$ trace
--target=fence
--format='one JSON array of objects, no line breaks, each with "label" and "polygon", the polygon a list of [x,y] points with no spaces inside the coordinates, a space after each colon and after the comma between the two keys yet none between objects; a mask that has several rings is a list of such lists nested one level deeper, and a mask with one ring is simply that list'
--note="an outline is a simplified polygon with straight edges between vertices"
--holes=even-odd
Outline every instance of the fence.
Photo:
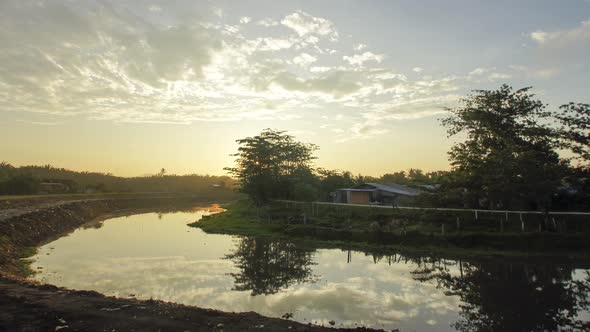
[{"label": "fence", "polygon": [[[471,222],[476,223],[485,215],[497,216],[500,218],[491,218],[496,222],[499,229],[502,233],[509,222],[512,228],[516,227],[512,221],[518,220],[520,224],[519,231],[526,232],[527,216],[535,216],[533,220],[537,223],[538,227],[535,231],[541,231],[542,225],[540,220],[548,221],[551,225],[553,229],[558,231],[566,229],[566,221],[582,221],[590,227],[590,212],[532,211],[498,210],[469,209],[453,208],[437,208],[415,207],[383,205],[373,205],[338,203],[326,202],[308,202],[285,200],[277,201],[289,204],[299,204],[310,207],[310,216],[320,216],[320,206],[339,207],[343,208],[381,209],[403,211],[444,212],[444,213],[453,212],[456,214],[454,222],[457,230],[463,229],[466,225],[468,215],[472,215]],[[445,233],[445,222],[441,222],[441,232]],[[577,230],[586,229],[586,226],[577,227]],[[447,232],[449,229],[447,221]]]}]

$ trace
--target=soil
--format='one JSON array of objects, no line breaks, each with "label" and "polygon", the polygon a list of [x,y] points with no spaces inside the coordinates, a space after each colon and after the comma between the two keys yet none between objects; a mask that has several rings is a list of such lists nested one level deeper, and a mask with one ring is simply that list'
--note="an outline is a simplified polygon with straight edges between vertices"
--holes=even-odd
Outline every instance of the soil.
[{"label": "soil", "polygon": [[[0,277],[0,331],[163,331],[317,331],[337,331],[333,328],[303,324],[283,319],[265,317],[253,312],[237,313],[227,313],[219,311],[151,300],[145,301],[107,297],[92,291],[73,291],[49,285],[36,285],[25,282]],[[338,331],[369,331],[363,327],[355,329],[338,329]]]},{"label": "soil", "polygon": [[78,291],[34,283],[22,278],[26,271],[19,265],[22,254],[27,248],[38,246],[73,230],[89,221],[112,214],[135,209],[167,210],[200,202],[193,197],[132,197],[79,199],[55,198],[44,198],[0,200],[0,331],[193,331],[371,331],[361,327],[354,329],[338,329],[327,326],[307,325],[284,319],[265,317],[253,312],[239,313],[230,313],[152,300],[143,301],[132,298],[113,298],[91,291]]}]

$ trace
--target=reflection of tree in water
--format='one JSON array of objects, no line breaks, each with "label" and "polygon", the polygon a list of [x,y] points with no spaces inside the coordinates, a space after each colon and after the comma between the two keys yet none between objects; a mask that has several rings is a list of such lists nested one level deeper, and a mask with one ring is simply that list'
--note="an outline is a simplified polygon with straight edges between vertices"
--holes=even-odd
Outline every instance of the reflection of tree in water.
[{"label": "reflection of tree in water", "polygon": [[476,264],[459,262],[457,266],[460,274],[451,274],[447,266],[432,264],[429,268],[421,267],[429,271],[428,276],[421,280],[436,279],[440,288],[446,289],[446,295],[455,295],[460,297],[463,303],[460,307],[462,318],[452,326],[460,331],[531,331],[586,330],[590,329],[590,322],[584,322],[577,319],[578,313],[589,309],[590,275],[586,270],[584,280],[572,280],[573,268],[550,265],[536,265],[490,262]]},{"label": "reflection of tree in water", "polygon": [[317,278],[312,275],[311,266],[315,264],[312,260],[313,249],[306,249],[287,241],[264,238],[241,238],[234,252],[225,257],[232,260],[240,272],[231,274],[235,281],[234,291],[250,290],[252,295],[265,294],[273,294],[295,283],[313,281]]}]

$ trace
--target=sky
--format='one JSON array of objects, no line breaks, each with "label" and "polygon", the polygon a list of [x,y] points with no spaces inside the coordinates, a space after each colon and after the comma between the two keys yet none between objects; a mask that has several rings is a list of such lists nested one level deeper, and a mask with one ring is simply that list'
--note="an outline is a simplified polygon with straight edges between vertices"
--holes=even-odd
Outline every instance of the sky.
[{"label": "sky", "polygon": [[439,120],[473,89],[496,89],[504,82],[516,88],[532,86],[535,94],[552,108],[571,101],[590,103],[590,0],[405,1],[391,0],[228,1],[145,1],[1,0],[0,5],[0,160],[16,165],[47,164],[70,169],[107,172],[123,176],[153,174],[165,167],[169,173],[224,174],[223,167],[231,166],[237,148],[236,139],[255,135],[265,128],[286,130],[300,141],[318,144],[316,166],[377,176],[389,172],[413,168],[429,170],[449,169],[447,153],[455,138],[448,138]]}]

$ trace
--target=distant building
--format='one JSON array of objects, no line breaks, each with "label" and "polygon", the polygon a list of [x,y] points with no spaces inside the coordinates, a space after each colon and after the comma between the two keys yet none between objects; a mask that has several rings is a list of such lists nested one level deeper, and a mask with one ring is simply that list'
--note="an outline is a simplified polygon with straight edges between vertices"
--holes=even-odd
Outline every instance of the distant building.
[{"label": "distant building", "polygon": [[390,183],[366,183],[350,188],[338,189],[333,196],[334,202],[352,204],[371,204],[396,205],[409,203],[417,196],[423,192],[422,190],[398,184]]}]

